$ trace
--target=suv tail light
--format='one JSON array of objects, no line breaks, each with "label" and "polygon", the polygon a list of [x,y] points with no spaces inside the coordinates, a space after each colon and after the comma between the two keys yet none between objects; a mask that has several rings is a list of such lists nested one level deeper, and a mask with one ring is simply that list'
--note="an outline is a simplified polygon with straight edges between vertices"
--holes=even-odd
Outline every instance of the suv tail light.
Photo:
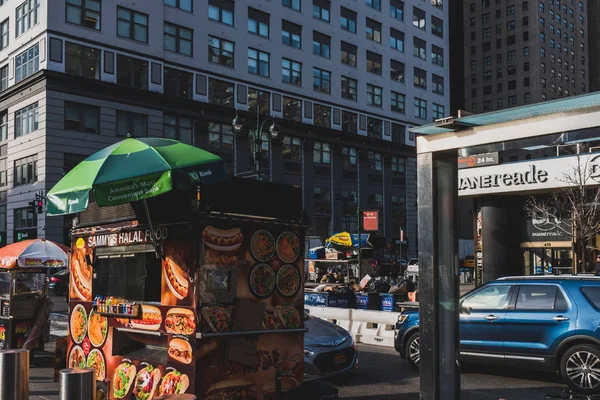
[{"label": "suv tail light", "polygon": [[55,277],[50,277],[49,280],[51,282],[56,283],[60,281],[60,279]]}]

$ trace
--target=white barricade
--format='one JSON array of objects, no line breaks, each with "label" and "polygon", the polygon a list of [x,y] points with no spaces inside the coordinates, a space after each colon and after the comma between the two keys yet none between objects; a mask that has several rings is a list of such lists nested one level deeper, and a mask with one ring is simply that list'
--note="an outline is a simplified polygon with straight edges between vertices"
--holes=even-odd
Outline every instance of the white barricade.
[{"label": "white barricade", "polygon": [[357,343],[362,343],[387,347],[394,347],[394,329],[400,313],[366,310],[362,310],[327,307],[305,306],[309,310],[311,315],[328,321],[336,324],[350,332]]}]

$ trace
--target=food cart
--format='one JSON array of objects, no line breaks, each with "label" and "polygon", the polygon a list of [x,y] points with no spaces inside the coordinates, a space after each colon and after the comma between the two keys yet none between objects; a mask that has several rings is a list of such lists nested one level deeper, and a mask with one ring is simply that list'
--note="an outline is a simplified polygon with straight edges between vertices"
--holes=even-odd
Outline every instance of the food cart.
[{"label": "food cart", "polygon": [[174,191],[155,197],[118,206],[99,207],[91,200],[86,210],[77,215],[72,232],[72,255],[70,267],[69,343],[67,353],[68,368],[94,367],[99,389],[110,399],[151,399],[158,396],[180,393],[193,393],[200,399],[275,399],[277,387],[284,392],[298,387],[303,382],[303,266],[305,219],[301,206],[301,190],[295,187],[242,179],[232,179],[204,187],[197,191]]}]

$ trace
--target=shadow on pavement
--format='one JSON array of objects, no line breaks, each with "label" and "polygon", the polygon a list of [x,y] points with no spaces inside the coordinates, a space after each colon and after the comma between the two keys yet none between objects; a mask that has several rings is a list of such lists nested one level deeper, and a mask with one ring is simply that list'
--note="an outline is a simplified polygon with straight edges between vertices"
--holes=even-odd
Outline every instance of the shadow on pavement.
[{"label": "shadow on pavement", "polygon": [[[531,387],[533,388],[505,389],[492,389],[470,390],[462,390],[460,400],[546,400],[546,394],[561,395],[561,389],[552,390],[544,387]],[[373,395],[367,395],[352,397],[344,397],[344,400],[418,400],[418,393],[395,394],[391,394],[383,395],[379,394]]]}]

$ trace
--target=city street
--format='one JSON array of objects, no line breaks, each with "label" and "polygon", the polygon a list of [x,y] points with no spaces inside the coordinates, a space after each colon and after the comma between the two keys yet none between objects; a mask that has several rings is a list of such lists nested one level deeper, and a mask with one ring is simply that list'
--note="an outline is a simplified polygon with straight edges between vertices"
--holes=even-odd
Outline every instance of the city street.
[{"label": "city street", "polygon": [[[383,400],[390,399],[414,400],[418,399],[419,382],[418,373],[412,369],[408,365],[393,349],[359,344],[359,368],[349,374],[330,379],[338,387],[340,399],[372,400],[379,399]],[[477,367],[466,366],[463,371],[462,386],[462,398],[466,400],[496,400],[500,399],[511,400],[543,400],[548,393],[557,393],[564,388],[557,376],[541,372],[500,369],[484,369]],[[51,357],[41,355],[32,367],[31,394],[34,399],[58,399],[58,384],[52,382]],[[67,335],[67,321],[66,317],[67,305],[63,298],[54,296],[53,300],[55,304],[51,334],[55,336]]]}]

